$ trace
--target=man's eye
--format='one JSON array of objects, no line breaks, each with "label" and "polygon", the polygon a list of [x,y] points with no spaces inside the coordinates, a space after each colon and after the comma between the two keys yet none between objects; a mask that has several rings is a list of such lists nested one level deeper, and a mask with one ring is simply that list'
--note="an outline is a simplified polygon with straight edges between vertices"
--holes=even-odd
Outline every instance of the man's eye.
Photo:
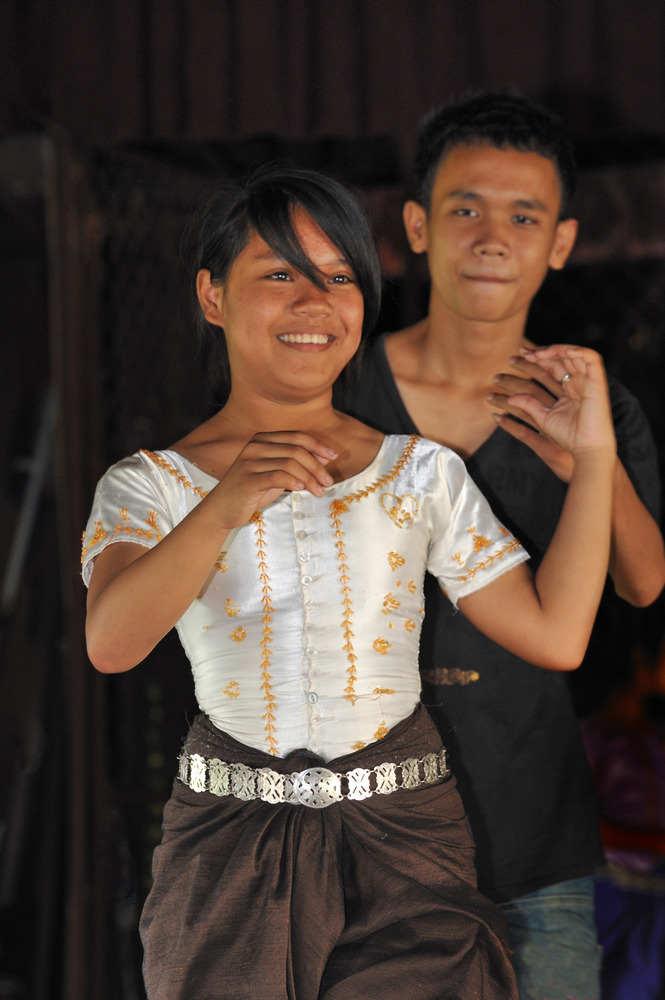
[{"label": "man's eye", "polygon": [[514,221],[522,225],[531,225],[535,224],[535,220],[533,218],[523,215],[517,215],[514,217]]},{"label": "man's eye", "polygon": [[470,208],[458,208],[453,211],[453,214],[458,216],[465,217],[471,217],[476,215],[477,213],[476,211]]}]

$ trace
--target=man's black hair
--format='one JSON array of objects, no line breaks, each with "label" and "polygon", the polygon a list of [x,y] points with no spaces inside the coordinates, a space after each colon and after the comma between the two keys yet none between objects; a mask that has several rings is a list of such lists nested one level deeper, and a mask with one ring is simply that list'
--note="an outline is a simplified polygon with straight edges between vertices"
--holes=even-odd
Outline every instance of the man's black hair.
[{"label": "man's black hair", "polygon": [[423,119],[418,136],[415,166],[415,195],[419,203],[429,212],[434,179],[439,166],[446,154],[456,147],[464,145],[488,145],[496,148],[538,153],[554,163],[561,185],[560,219],[568,217],[575,186],[576,164],[572,141],[557,117],[546,108],[513,91],[482,92],[465,97],[450,104],[432,109]]}]

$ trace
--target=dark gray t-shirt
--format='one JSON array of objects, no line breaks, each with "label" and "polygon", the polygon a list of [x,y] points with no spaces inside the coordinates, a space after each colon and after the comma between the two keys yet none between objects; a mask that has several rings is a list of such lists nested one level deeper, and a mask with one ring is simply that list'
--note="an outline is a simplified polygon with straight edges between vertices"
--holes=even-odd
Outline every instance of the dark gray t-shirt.
[{"label": "dark gray t-shirt", "polygon": [[[429,708],[447,745],[476,841],[479,888],[497,901],[505,900],[561,881],[590,874],[601,860],[595,793],[565,675],[534,667],[490,641],[453,608],[432,577],[428,577],[420,658],[424,702]],[[466,462],[468,470],[498,516],[530,552],[535,570],[554,532],[567,488],[530,449],[498,429]],[[386,433],[418,433],[401,400],[385,356],[384,337],[375,337],[366,345],[360,378],[340,392],[335,405]],[[619,454],[644,504],[658,519],[660,499],[656,452],[647,422],[637,400],[618,382],[609,383]]]}]

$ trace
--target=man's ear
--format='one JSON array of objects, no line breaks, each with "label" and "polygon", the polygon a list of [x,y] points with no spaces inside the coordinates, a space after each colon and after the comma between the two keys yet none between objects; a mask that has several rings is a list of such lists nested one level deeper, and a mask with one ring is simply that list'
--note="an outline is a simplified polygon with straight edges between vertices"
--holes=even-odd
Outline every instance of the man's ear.
[{"label": "man's ear", "polygon": [[196,287],[197,297],[205,319],[213,325],[224,327],[222,310],[223,292],[222,288],[213,284],[211,278],[211,272],[205,268],[198,272],[196,280]]},{"label": "man's ear", "polygon": [[559,270],[563,268],[571,253],[576,240],[578,229],[578,220],[571,218],[567,218],[558,223],[555,234],[554,244],[550,256],[549,265],[552,269]]},{"label": "man's ear", "polygon": [[404,204],[403,211],[403,220],[408,241],[414,253],[424,253],[427,249],[427,214],[422,205],[415,201],[409,200]]}]

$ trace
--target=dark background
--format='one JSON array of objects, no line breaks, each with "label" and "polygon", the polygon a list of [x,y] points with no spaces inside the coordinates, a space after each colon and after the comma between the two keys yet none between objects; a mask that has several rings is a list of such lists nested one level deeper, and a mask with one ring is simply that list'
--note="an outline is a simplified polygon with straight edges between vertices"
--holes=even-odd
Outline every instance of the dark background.
[{"label": "dark background", "polygon": [[[665,277],[665,4],[656,0],[252,0],[0,0],[0,565],[3,575],[0,648],[0,998],[141,999],[136,923],[180,740],[194,711],[188,669],[172,636],[140,669],[119,677],[98,677],[87,662],[83,642],[84,591],[78,576],[79,546],[96,479],[108,464],[137,447],[165,446],[208,413],[206,354],[197,351],[189,309],[188,278],[179,260],[179,236],[194,203],[219,177],[270,159],[288,159],[331,171],[354,187],[368,207],[379,239],[386,277],[385,330],[420,318],[426,298],[422,267],[408,255],[399,220],[417,122],[427,109],[468,89],[515,86],[560,112],[576,139],[582,174],[576,209],[582,224],[580,243],[566,272],[551,277],[534,309],[530,331],[537,341],[581,341],[603,350],[608,366],[640,397],[650,418],[662,458],[665,444],[663,408]],[[661,635],[661,602],[645,614],[616,610],[602,622],[608,641],[578,680],[574,696],[582,713],[599,705],[611,679],[626,673],[631,644],[655,645]]]}]

